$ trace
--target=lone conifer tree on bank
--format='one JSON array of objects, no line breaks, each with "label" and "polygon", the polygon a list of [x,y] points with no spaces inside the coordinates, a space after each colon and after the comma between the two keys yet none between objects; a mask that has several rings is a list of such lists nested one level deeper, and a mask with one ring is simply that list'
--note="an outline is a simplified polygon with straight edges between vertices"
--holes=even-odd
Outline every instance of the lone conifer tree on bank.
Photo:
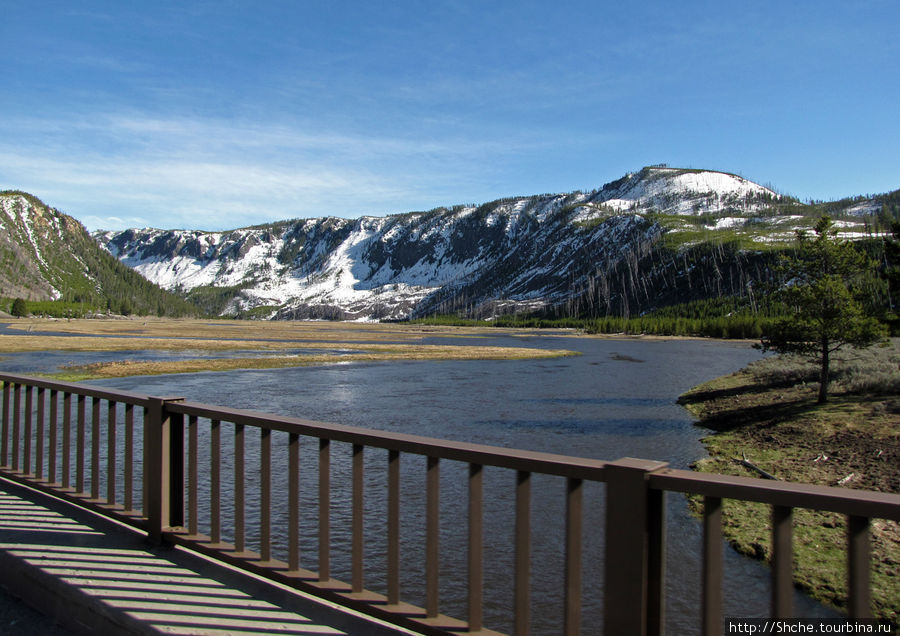
[{"label": "lone conifer tree on bank", "polygon": [[816,224],[814,238],[800,230],[797,236],[797,251],[783,263],[784,283],[775,296],[784,304],[787,314],[769,327],[762,337],[760,348],[767,351],[800,355],[820,365],[818,403],[824,403],[828,399],[831,355],[847,345],[857,348],[864,348],[882,341],[886,335],[886,328],[875,318],[866,314],[863,299],[863,289],[874,280],[875,266],[866,255],[838,237],[832,220],[825,215]]}]

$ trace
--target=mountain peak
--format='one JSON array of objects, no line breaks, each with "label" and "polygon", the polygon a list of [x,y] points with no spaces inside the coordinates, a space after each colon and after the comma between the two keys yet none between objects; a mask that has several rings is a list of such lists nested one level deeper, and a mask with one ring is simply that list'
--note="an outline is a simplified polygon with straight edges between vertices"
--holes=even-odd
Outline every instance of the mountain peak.
[{"label": "mountain peak", "polygon": [[619,211],[644,209],[669,214],[681,215],[719,213],[731,210],[740,213],[752,212],[756,208],[769,205],[783,198],[771,190],[731,173],[699,169],[674,168],[664,164],[657,164],[626,175],[620,179],[605,185],[601,191],[603,202]]}]

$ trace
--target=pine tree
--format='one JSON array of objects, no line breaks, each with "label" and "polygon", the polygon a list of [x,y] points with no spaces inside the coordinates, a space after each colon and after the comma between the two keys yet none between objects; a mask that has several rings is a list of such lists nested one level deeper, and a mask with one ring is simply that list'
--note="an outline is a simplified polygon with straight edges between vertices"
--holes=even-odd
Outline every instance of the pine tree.
[{"label": "pine tree", "polygon": [[784,353],[798,354],[820,365],[818,403],[827,402],[830,377],[830,362],[832,354],[847,345],[857,348],[865,348],[883,340],[886,334],[884,326],[866,313],[858,291],[875,270],[875,265],[863,254],[846,241],[839,240],[833,223],[829,217],[823,216],[815,227],[816,236],[812,238],[802,232],[798,233],[798,250],[783,264],[785,279],[777,295],[787,309],[788,315],[773,322],[765,331],[761,340],[761,349]]},{"label": "pine tree", "polygon": [[28,312],[25,300],[21,298],[16,298],[12,304],[10,313],[16,317],[27,317]]}]

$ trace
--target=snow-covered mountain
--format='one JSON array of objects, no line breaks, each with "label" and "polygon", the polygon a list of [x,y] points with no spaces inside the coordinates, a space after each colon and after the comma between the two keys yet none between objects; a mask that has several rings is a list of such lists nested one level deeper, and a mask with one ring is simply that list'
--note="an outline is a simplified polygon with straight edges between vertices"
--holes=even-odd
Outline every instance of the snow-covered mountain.
[{"label": "snow-covered mountain", "polygon": [[680,220],[687,219],[691,227],[744,228],[759,233],[776,225],[789,237],[792,225],[787,216],[764,223],[761,219],[779,205],[783,216],[786,200],[771,190],[732,174],[654,166],[628,175],[595,191],[504,199],[479,206],[461,206],[390,216],[347,219],[333,217],[288,221],[224,232],[145,229],[95,233],[95,239],[119,260],[166,289],[187,292],[196,299],[216,298],[222,314],[283,318],[396,319],[412,316],[464,310],[479,314],[533,309],[564,304],[593,285],[597,274],[657,243],[663,234],[684,231]]}]

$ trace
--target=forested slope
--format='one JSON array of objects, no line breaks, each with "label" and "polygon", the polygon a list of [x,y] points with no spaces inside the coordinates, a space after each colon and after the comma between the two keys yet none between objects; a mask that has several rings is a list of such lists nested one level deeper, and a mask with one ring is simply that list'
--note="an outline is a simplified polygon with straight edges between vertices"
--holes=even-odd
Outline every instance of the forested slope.
[{"label": "forested slope", "polygon": [[[195,308],[179,296],[160,288],[101,249],[78,221],[46,205],[34,196],[19,191],[2,191],[0,197],[0,294],[5,299],[23,298],[44,312],[54,313],[54,309],[75,313],[82,311],[109,311],[122,314],[149,314],[163,316],[176,316],[197,313]],[[57,301],[51,305],[45,301]]]}]

